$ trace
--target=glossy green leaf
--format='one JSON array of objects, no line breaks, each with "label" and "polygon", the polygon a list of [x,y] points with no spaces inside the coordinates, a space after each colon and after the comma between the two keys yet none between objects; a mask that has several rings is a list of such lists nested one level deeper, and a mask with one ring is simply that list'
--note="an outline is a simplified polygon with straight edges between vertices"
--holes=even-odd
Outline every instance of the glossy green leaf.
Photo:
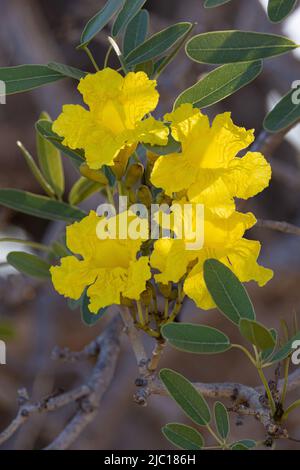
[{"label": "glossy green leaf", "polygon": [[134,16],[127,26],[124,36],[123,45],[123,52],[124,56],[126,56],[146,40],[149,24],[149,13],[145,10],[141,10]]},{"label": "glossy green leaf", "polygon": [[152,60],[149,61],[145,62],[144,62],[134,67],[134,72],[138,72],[141,71],[147,74],[150,79],[152,75],[154,70],[154,65]]},{"label": "glossy green leaf", "polygon": [[284,19],[293,11],[295,7],[298,0],[269,0],[268,5],[268,16],[271,21],[275,23],[281,22]]},{"label": "glossy green leaf", "polygon": [[288,341],[276,352],[272,358],[272,363],[275,363],[283,360],[290,355],[293,351],[292,344],[293,346],[294,341],[300,340],[300,332],[299,332],[295,335]]},{"label": "glossy green leaf", "polygon": [[62,144],[63,139],[52,131],[52,122],[45,120],[39,120],[36,124],[36,129],[41,135],[47,139],[58,149],[64,154],[69,157],[78,168],[85,160],[81,151],[77,151],[70,149]]},{"label": "glossy green leaf", "polygon": [[155,153],[159,155],[167,155],[173,153],[177,153],[181,151],[181,144],[174,139],[170,133],[168,137],[168,142],[167,144],[163,146],[155,145],[153,146],[149,144],[143,144],[144,147],[151,152]]},{"label": "glossy green leaf", "polygon": [[270,348],[263,351],[261,357],[261,358],[263,362],[267,362],[272,357],[274,352],[276,348],[277,340],[278,335],[276,330],[275,329],[271,329],[269,330],[274,340],[274,346]]},{"label": "glossy green leaf", "polygon": [[171,26],[157,33],[152,36],[142,44],[140,45],[126,56],[125,59],[127,66],[131,67],[139,63],[144,62],[159,56],[163,54],[177,43],[186,33],[191,27],[191,23],[186,22],[182,22]]},{"label": "glossy green leaf", "polygon": [[231,445],[231,450],[248,450],[252,449],[256,447],[256,441],[248,439],[243,439],[236,442]]},{"label": "glossy green leaf", "polygon": [[124,4],[124,0],[108,0],[103,8],[90,19],[86,25],[82,33],[80,47],[82,47],[86,45],[107,25],[110,20],[119,10]]},{"label": "glossy green leaf", "polygon": [[217,68],[203,77],[202,79],[179,95],[174,104],[174,109],[184,103],[191,103],[196,107],[202,108],[210,106],[218,102],[231,95],[254,80],[262,71],[262,61],[254,61],[256,62],[245,63],[227,64]]},{"label": "glossy green leaf", "polygon": [[275,346],[275,341],[270,331],[265,326],[258,322],[253,320],[250,320],[243,318],[240,320],[239,327],[240,331],[243,337],[262,351],[267,350]]},{"label": "glossy green leaf", "polygon": [[218,330],[209,326],[184,323],[172,323],[165,325],[162,329],[162,336],[167,339],[171,345],[180,350],[193,353],[211,354],[224,352],[231,348],[230,340],[225,334]]},{"label": "glossy green leaf", "polygon": [[265,129],[266,130],[273,133],[278,132],[288,127],[299,120],[300,120],[300,93],[298,89],[293,89],[282,98],[268,114],[265,119],[263,124]]},{"label": "glossy green leaf", "polygon": [[229,432],[229,416],[227,410],[224,405],[220,402],[216,401],[214,405],[214,417],[217,431],[220,437],[224,440],[226,440],[228,436]]},{"label": "glossy green leaf", "polygon": [[71,189],[68,198],[71,205],[76,205],[80,203],[88,198],[99,190],[104,187],[101,183],[94,182],[84,177],[80,177],[75,183]]},{"label": "glossy green leaf", "polygon": [[55,71],[44,65],[21,65],[14,67],[8,67],[0,68],[0,80],[4,81],[6,85],[6,94],[8,95],[28,91],[65,78],[62,74]]},{"label": "glossy green leaf", "polygon": [[50,270],[51,265],[41,258],[35,255],[23,252],[17,251],[15,252],[10,252],[7,256],[7,262],[17,270],[22,273],[32,277],[42,279],[46,279],[50,278]]},{"label": "glossy green leaf", "polygon": [[146,2],[146,0],[125,0],[125,2],[114,23],[112,29],[112,35],[115,37],[121,32],[135,15],[136,15]]},{"label": "glossy green leaf", "polygon": [[206,0],[204,4],[204,7],[207,8],[212,8],[217,7],[223,5],[232,0]]},{"label": "glossy green leaf", "polygon": [[63,64],[55,62],[51,62],[46,65],[51,69],[67,77],[79,80],[84,77],[88,73],[77,68]]},{"label": "glossy green leaf", "polygon": [[44,190],[48,196],[52,197],[55,196],[54,190],[52,188],[48,183],[42,174],[40,170],[34,160],[32,156],[29,152],[20,141],[17,141],[17,145],[20,149],[22,153],[27,164],[35,178]]},{"label": "glossy green leaf", "polygon": [[159,375],[168,392],[188,417],[194,421],[197,425],[205,426],[211,421],[211,417],[209,408],[204,398],[186,378],[170,369],[162,369]]},{"label": "glossy green leaf", "polygon": [[101,308],[97,314],[91,313],[89,309],[89,305],[90,301],[88,297],[85,292],[82,297],[81,308],[81,316],[83,323],[87,326],[92,326],[96,324],[104,315],[106,312],[107,308]]},{"label": "glossy green leaf", "polygon": [[[64,172],[62,164],[61,157],[59,150],[47,139],[38,132],[37,131],[36,136],[37,153],[40,167],[43,174],[48,183],[53,189],[56,195],[60,198],[64,191],[65,185]],[[52,125],[51,117],[45,112],[40,115],[40,119],[49,121]]]},{"label": "glossy green leaf", "polygon": [[198,431],[193,428],[189,426],[177,423],[170,423],[161,428],[164,435],[172,444],[181,449],[188,450],[201,450],[204,444],[204,440],[202,436]]},{"label": "glossy green leaf", "polygon": [[44,196],[37,195],[29,192],[12,189],[0,189],[0,204],[23,213],[50,220],[63,220],[69,222],[79,221],[87,214],[79,209],[63,202],[57,201]]},{"label": "glossy green leaf", "polygon": [[224,64],[228,63],[252,61],[279,55],[289,52],[298,47],[296,43],[285,37],[276,35],[261,33],[234,30],[232,31],[219,31],[199,34],[188,41],[186,48],[187,55],[196,62],[214,64]]},{"label": "glossy green leaf", "polygon": [[217,260],[209,259],[204,262],[204,279],[207,287],[211,295],[219,310],[230,320],[237,325],[238,325],[241,318],[255,319],[255,313],[250,299],[244,286],[232,272],[229,268]]}]

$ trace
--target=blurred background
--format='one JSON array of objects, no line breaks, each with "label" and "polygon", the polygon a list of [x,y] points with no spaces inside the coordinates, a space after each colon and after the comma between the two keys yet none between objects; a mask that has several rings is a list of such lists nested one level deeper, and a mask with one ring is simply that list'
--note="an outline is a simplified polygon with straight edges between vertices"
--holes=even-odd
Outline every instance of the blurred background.
[{"label": "blurred background", "polygon": [[[41,285],[0,264],[0,322],[12,330],[7,343],[7,366],[0,366],[0,430],[8,424],[17,411],[17,389],[26,387],[32,399],[39,399],[58,388],[67,390],[84,380],[91,370],[92,364],[68,364],[52,362],[49,355],[55,345],[66,346],[77,351],[98,334],[105,325],[105,319],[90,329],[81,323],[79,312],[69,310],[64,299],[56,294],[51,285]],[[0,0],[1,23],[0,30],[0,66],[13,66],[26,63],[44,63],[55,61],[93,71],[85,53],[75,49],[84,26],[88,19],[104,5],[105,0]],[[74,449],[167,449],[169,445],[162,436],[160,429],[165,422],[186,421],[181,413],[169,398],[151,397],[146,408],[138,407],[132,400],[136,367],[128,342],[124,337],[115,379],[103,402],[97,418],[73,445]],[[35,152],[35,137],[34,124],[44,109],[55,119],[64,103],[81,103],[74,81],[64,80],[25,94],[9,96],[6,105],[0,105],[0,187],[13,187],[34,192],[40,191],[16,145],[16,140],[21,140],[30,151]],[[300,9],[296,10],[286,21],[279,25],[273,25],[267,19],[265,12],[266,1],[233,0],[222,7],[205,11],[202,0],[148,0],[145,6],[151,13],[151,34],[175,22],[189,20],[197,23],[196,32],[230,29],[237,29],[286,34],[300,43]],[[300,308],[300,238],[256,228],[248,235],[263,242],[261,263],[275,270],[274,279],[263,289],[249,284],[249,289],[260,319],[271,327],[278,327],[281,317],[291,324],[293,315]],[[251,84],[234,95],[207,110],[210,117],[219,112],[230,110],[236,123],[256,130],[256,136],[260,133],[265,114],[282,95],[288,92],[294,80],[300,80],[300,57],[295,54],[289,54],[265,62],[263,74]],[[273,165],[273,179],[269,189],[262,194],[240,206],[243,211],[253,210],[258,217],[285,221],[300,225],[300,129],[298,125],[268,157]],[[236,381],[251,385],[258,384],[257,377],[242,355],[236,352],[228,352],[221,356],[199,357],[177,352],[167,348],[161,366],[173,367],[194,381]],[[74,410],[71,406],[61,411],[32,418],[4,447],[12,449],[42,448],[60,432]],[[161,98],[159,114],[170,111],[173,102],[179,93],[196,82],[209,68],[205,65],[193,63],[182,52],[161,77],[159,83]],[[46,242],[51,240],[65,227],[58,223],[50,223],[0,207],[0,237],[11,236]],[[205,323],[226,331],[236,343],[236,332],[215,310],[207,313],[196,310],[192,302],[187,302],[182,316],[184,320]],[[232,422],[234,438],[264,438],[262,426],[250,417],[242,421],[233,416]],[[92,48],[98,63],[102,64],[107,48],[108,28],[96,36]],[[290,434],[300,440],[300,412],[294,411],[290,418]],[[23,248],[16,245],[0,244],[0,263],[4,262],[9,251]],[[65,161],[67,190],[77,178],[69,162]],[[279,448],[297,448],[297,444],[286,441],[279,444]],[[90,199],[84,207],[96,207],[97,199]]]}]

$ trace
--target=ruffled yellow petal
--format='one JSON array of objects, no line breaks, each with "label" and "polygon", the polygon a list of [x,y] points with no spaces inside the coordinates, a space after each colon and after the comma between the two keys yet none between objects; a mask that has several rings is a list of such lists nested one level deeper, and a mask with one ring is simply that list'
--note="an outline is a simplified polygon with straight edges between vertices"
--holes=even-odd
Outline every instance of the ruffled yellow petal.
[{"label": "ruffled yellow petal", "polygon": [[209,130],[209,122],[207,116],[203,115],[199,109],[195,108],[190,104],[183,104],[174,111],[165,115],[164,120],[172,122],[171,126],[172,134],[175,140],[182,142],[184,144],[186,140],[191,140],[191,135],[195,130],[204,132]]},{"label": "ruffled yellow petal", "polygon": [[232,194],[239,198],[247,199],[257,194],[267,187],[271,178],[271,168],[269,164],[261,153],[253,152],[248,152],[243,158],[236,158],[230,162],[230,171],[228,175],[226,175],[226,180]]},{"label": "ruffled yellow petal", "polygon": [[169,281],[178,282],[185,273],[188,265],[192,258],[198,257],[196,253],[185,249],[185,244],[184,240],[178,239],[171,239],[163,238],[156,241],[154,245],[154,249],[150,259],[151,266],[161,272],[155,275],[155,280],[163,284],[167,284]]},{"label": "ruffled yellow petal", "polygon": [[215,304],[211,296],[208,291],[204,280],[203,269],[203,261],[195,266],[188,275],[184,283],[183,290],[186,295],[193,300],[198,307],[204,310],[208,310],[214,308]]},{"label": "ruffled yellow petal", "polygon": [[62,143],[72,149],[80,149],[85,147],[89,139],[90,134],[95,130],[95,123],[91,120],[89,111],[88,111],[79,105],[63,105],[63,111],[59,117],[53,122],[52,128],[55,133],[64,138]]},{"label": "ruffled yellow petal", "polygon": [[141,120],[146,114],[154,110],[158,103],[159,95],[156,89],[157,81],[149,79],[146,73],[140,71],[135,73],[131,72],[125,76],[122,91],[121,99],[125,110],[126,120],[126,127],[133,128],[136,122]]},{"label": "ruffled yellow petal", "polygon": [[76,222],[66,228],[66,242],[68,247],[73,253],[78,254],[84,257],[90,257],[95,251],[98,244],[99,246],[99,239],[97,238],[96,229],[99,218],[95,211],[90,211],[89,215],[83,218],[80,222]]},{"label": "ruffled yellow petal", "polygon": [[195,182],[197,176],[193,167],[187,158],[186,158],[181,154],[169,154],[171,155],[162,156],[157,159],[154,165],[151,175],[151,181],[153,185],[164,190],[167,195],[172,196],[173,193],[181,191],[187,188]]},{"label": "ruffled yellow petal", "polygon": [[138,300],[140,298],[140,294],[145,290],[146,286],[146,281],[151,278],[151,273],[149,265],[149,259],[145,256],[140,258],[136,261],[132,261],[129,266],[128,273],[127,286],[122,292],[123,296],[127,298],[132,299]]},{"label": "ruffled yellow petal", "polygon": [[103,269],[98,272],[98,276],[96,282],[88,288],[87,293],[88,297],[90,298],[89,309],[92,313],[97,313],[100,308],[106,307],[115,304],[120,304],[120,293],[126,289],[127,274],[125,269],[117,267],[113,269]]},{"label": "ruffled yellow petal", "polygon": [[78,89],[83,96],[84,102],[89,106],[91,110],[97,110],[102,107],[104,102],[111,100],[117,99],[119,96],[123,85],[124,79],[118,72],[110,68],[106,68],[94,74],[89,74],[80,80],[78,87]]},{"label": "ruffled yellow petal", "polygon": [[130,136],[130,140],[132,140],[135,142],[139,141],[140,142],[147,143],[151,145],[166,145],[168,141],[168,137],[169,131],[167,127],[160,121],[156,121],[153,117],[150,117],[138,123],[134,131]]},{"label": "ruffled yellow petal", "polygon": [[257,282],[259,286],[265,285],[273,276],[273,271],[258,264],[257,259],[259,255],[261,246],[258,241],[242,239],[236,243],[228,253],[227,257],[221,260],[223,263],[228,265],[238,277],[241,282],[248,282],[253,280]]},{"label": "ruffled yellow petal", "polygon": [[86,286],[94,282],[96,276],[96,272],[88,262],[79,260],[73,256],[69,256],[62,258],[60,266],[52,266],[50,270],[54,287],[60,294],[75,300],[79,299],[83,292]]}]

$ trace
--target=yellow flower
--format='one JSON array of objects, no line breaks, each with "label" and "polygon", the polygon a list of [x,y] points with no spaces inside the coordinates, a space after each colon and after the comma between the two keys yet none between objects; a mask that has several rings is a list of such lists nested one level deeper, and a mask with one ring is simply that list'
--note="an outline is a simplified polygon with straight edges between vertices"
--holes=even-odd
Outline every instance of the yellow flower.
[{"label": "yellow flower", "polygon": [[104,164],[113,165],[115,159],[121,150],[129,147],[133,148],[139,142],[162,145],[166,144],[168,136],[168,130],[162,122],[157,121],[152,117],[142,120],[145,116],[156,108],[159,97],[156,87],[156,80],[150,80],[144,72],[130,72],[125,77],[110,68],[106,68],[94,74],[90,74],[80,80],[78,88],[85,102],[89,107],[89,111],[79,105],[64,105],[62,113],[53,124],[53,131],[64,138],[63,144],[73,149],[79,148],[84,149],[87,162],[91,169],[100,169]]},{"label": "yellow flower", "polygon": [[156,187],[163,188],[168,196],[185,190],[190,201],[202,203],[221,216],[227,217],[235,210],[234,197],[246,199],[258,193],[268,186],[271,175],[271,168],[261,153],[255,152],[248,152],[244,157],[237,157],[238,153],[249,146],[254,140],[253,131],[238,127],[232,121],[229,113],[219,114],[214,120],[210,127],[208,117],[188,104],[181,106],[172,113],[166,115],[165,119],[172,122],[171,127],[173,137],[182,144],[182,152],[159,157],[154,166],[151,177],[151,181]]},{"label": "yellow flower", "polygon": [[[260,250],[260,242],[244,239],[243,234],[257,222],[252,213],[243,214],[235,211],[227,218],[221,218],[209,210],[205,210],[204,221],[204,246],[198,250],[191,250],[187,248],[187,238],[163,238],[156,241],[150,260],[151,266],[160,271],[155,277],[156,281],[165,284],[169,282],[179,282],[185,275],[183,289],[185,294],[195,301],[198,307],[205,309],[210,309],[215,305],[206,287],[203,276],[203,265],[205,260],[211,258],[217,259],[228,266],[242,282],[253,280],[257,281],[259,285],[263,285],[271,279],[273,275],[272,271],[257,264],[257,260]],[[173,228],[175,235],[179,232],[175,222]],[[180,204],[187,202],[182,200]]]},{"label": "yellow flower", "polygon": [[[87,286],[87,294],[90,299],[89,310],[96,314],[100,308],[115,304],[120,304],[121,293],[124,297],[138,300],[142,291],[144,291],[146,282],[151,276],[148,258],[144,256],[136,258],[143,240],[141,238],[134,240],[129,238],[125,239],[99,239],[96,233],[98,222],[104,219],[99,216],[92,210],[89,215],[80,221],[73,224],[67,228],[66,239],[68,248],[74,253],[81,256],[81,260],[74,256],[69,256],[62,258],[60,266],[51,267],[52,280],[55,288],[60,294],[73,299],[78,300]],[[116,226],[120,223],[120,215],[115,216]]]}]

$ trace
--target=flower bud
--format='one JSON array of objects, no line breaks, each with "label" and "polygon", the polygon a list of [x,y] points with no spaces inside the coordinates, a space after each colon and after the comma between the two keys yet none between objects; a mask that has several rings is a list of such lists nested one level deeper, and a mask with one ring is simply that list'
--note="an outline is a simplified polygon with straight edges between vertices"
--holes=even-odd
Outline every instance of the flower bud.
[{"label": "flower bud", "polygon": [[143,204],[148,208],[151,206],[152,202],[152,194],[149,188],[145,185],[141,185],[138,190],[137,193],[137,198],[139,202]]},{"label": "flower bud", "polygon": [[94,181],[100,183],[104,185],[108,185],[108,181],[106,177],[101,170],[94,170],[90,169],[88,165],[86,163],[82,163],[79,168],[81,175],[92,181]]},{"label": "flower bud", "polygon": [[170,281],[169,283],[165,285],[166,284],[158,283],[158,288],[161,294],[166,298],[170,298],[172,291],[172,284]]},{"label": "flower bud", "polygon": [[144,168],[142,164],[140,163],[134,163],[128,168],[127,173],[125,178],[125,182],[126,188],[131,188],[137,183],[141,180],[142,177],[144,172]]}]

